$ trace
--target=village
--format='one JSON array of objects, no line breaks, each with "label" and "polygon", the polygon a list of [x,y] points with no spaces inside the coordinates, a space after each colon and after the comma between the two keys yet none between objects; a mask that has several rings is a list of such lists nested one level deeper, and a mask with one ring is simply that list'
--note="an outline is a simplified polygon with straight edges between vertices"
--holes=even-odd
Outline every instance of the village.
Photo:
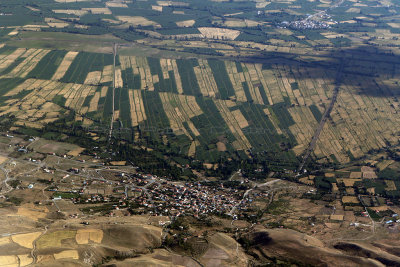
[{"label": "village", "polygon": [[[394,192],[396,186],[388,177],[381,181],[375,165],[382,166],[382,162],[371,162],[370,166],[354,167],[333,171],[326,170],[322,176],[304,173],[296,183],[270,177],[262,184],[242,175],[240,169],[232,175],[235,179],[221,180],[214,177],[200,179],[196,181],[179,181],[166,176],[162,177],[142,171],[138,166],[131,166],[125,162],[106,162],[97,156],[84,155],[83,150],[71,145],[67,147],[60,143],[39,138],[23,138],[6,135],[4,141],[10,142],[5,148],[11,158],[4,157],[2,166],[10,176],[9,186],[13,187],[12,193],[16,196],[39,192],[43,199],[33,199],[36,206],[53,206],[57,212],[73,219],[85,220],[93,216],[120,217],[145,214],[152,216],[165,216],[170,218],[170,222],[181,216],[188,216],[196,218],[215,216],[232,220],[245,220],[253,222],[259,221],[267,224],[277,220],[285,228],[281,214],[290,213],[290,207],[278,212],[279,216],[273,215],[276,211],[270,209],[284,197],[310,199],[317,209],[326,210],[316,217],[322,225],[343,225],[340,227],[369,230],[379,225],[396,231],[400,222],[398,218],[399,210],[395,199],[385,197],[384,192]],[[309,222],[307,227],[318,228],[318,222]],[[288,221],[296,220],[294,212]],[[265,215],[256,219],[261,210]],[[384,161],[385,165],[394,161]],[[25,197],[25,201],[30,201],[29,197]],[[386,184],[386,191],[382,191]]]},{"label": "village", "polygon": [[[121,173],[115,173],[115,179],[111,180],[86,179],[82,182],[80,187],[65,193],[73,193],[75,197],[70,198],[74,204],[114,203],[112,206],[106,206],[107,215],[114,216],[117,212],[125,214],[140,214],[147,213],[154,216],[166,216],[177,217],[183,215],[192,215],[196,217],[207,215],[215,214],[223,216],[229,214],[234,207],[239,213],[248,209],[252,201],[252,198],[243,198],[244,190],[236,189],[236,187],[225,187],[222,182],[174,182],[148,174],[134,173],[136,174],[127,174],[123,172]],[[62,194],[55,193],[53,199],[57,201],[62,199]],[[243,182],[238,184],[243,186],[247,182]]]}]

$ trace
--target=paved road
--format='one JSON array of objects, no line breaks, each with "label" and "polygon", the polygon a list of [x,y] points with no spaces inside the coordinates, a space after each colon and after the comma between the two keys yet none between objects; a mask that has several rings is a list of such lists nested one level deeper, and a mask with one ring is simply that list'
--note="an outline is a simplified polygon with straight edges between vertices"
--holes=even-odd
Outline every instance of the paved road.
[{"label": "paved road", "polygon": [[328,107],[325,111],[314,134],[310,143],[308,147],[305,151],[303,157],[302,163],[300,165],[298,169],[299,174],[302,170],[304,166],[310,155],[314,149],[325,124],[332,111],[334,106],[336,102],[340,87],[342,73],[343,67],[343,61],[342,61],[339,67],[336,78],[335,79],[335,87],[334,89],[332,98],[330,103]]}]

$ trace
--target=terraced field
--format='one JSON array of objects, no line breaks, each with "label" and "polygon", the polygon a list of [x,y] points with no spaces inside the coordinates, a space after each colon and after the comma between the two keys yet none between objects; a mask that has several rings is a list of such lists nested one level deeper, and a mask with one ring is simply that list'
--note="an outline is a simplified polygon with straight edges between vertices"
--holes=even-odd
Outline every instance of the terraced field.
[{"label": "terraced field", "polygon": [[[295,65],[273,64],[267,65],[203,59],[166,59],[125,56],[119,56],[116,68],[115,115],[117,129],[128,129],[132,132],[131,141],[140,141],[145,135],[174,147],[179,151],[191,157],[214,162],[223,155],[237,151],[243,158],[259,153],[280,154],[283,161],[296,161],[295,156],[301,155],[309,143],[319,121],[332,96],[335,70]],[[66,109],[73,110],[84,125],[105,125],[111,119],[112,111],[112,56],[108,54],[86,53],[14,48],[8,47],[0,57],[2,107],[0,115],[12,114],[17,118],[16,125],[39,128],[60,118]],[[360,78],[357,74],[347,74],[343,82],[336,105],[317,143],[314,156],[319,159],[325,158],[343,163],[362,156],[374,149],[398,143],[398,130],[400,125],[399,106],[388,80],[371,77]],[[384,95],[375,96],[365,92],[363,88],[384,90]]]}]

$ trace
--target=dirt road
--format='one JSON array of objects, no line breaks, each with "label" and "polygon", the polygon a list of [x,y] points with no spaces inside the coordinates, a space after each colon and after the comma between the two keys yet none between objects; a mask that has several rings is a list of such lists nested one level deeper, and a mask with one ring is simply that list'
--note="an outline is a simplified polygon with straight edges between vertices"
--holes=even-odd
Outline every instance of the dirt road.
[{"label": "dirt road", "polygon": [[113,48],[113,69],[112,90],[112,113],[110,126],[109,137],[109,141],[111,141],[112,134],[113,130],[113,126],[115,114],[115,81],[116,61],[117,49],[117,45],[118,44],[114,43]]},{"label": "dirt road", "polygon": [[343,62],[341,62],[335,80],[335,87],[334,89],[332,98],[328,107],[325,111],[314,134],[310,143],[308,147],[305,151],[303,155],[303,159],[302,162],[299,167],[297,172],[300,173],[303,169],[306,162],[315,147],[319,137],[327,120],[331,113],[336,102],[340,87],[343,67]]}]

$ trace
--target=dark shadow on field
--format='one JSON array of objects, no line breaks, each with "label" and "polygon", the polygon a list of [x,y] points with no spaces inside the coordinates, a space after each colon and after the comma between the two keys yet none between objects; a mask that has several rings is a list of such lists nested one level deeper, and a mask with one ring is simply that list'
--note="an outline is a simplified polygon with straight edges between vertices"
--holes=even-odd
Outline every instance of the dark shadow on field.
[{"label": "dark shadow on field", "polygon": [[[325,76],[321,77],[321,71],[308,71],[303,79],[312,79],[325,78],[334,81],[337,75],[337,71],[341,63],[343,63],[343,72],[342,79],[338,82],[343,86],[351,86],[357,90],[360,95],[366,95],[376,97],[400,97],[400,55],[395,55],[390,51],[373,46],[364,46],[355,48],[339,49],[321,55],[299,55],[287,53],[260,51],[260,56],[245,58],[243,62],[262,63],[264,68],[268,68],[273,64],[282,64],[297,68],[305,67],[322,69]],[[388,81],[384,84],[380,81]],[[300,79],[303,77],[296,77]]]}]

